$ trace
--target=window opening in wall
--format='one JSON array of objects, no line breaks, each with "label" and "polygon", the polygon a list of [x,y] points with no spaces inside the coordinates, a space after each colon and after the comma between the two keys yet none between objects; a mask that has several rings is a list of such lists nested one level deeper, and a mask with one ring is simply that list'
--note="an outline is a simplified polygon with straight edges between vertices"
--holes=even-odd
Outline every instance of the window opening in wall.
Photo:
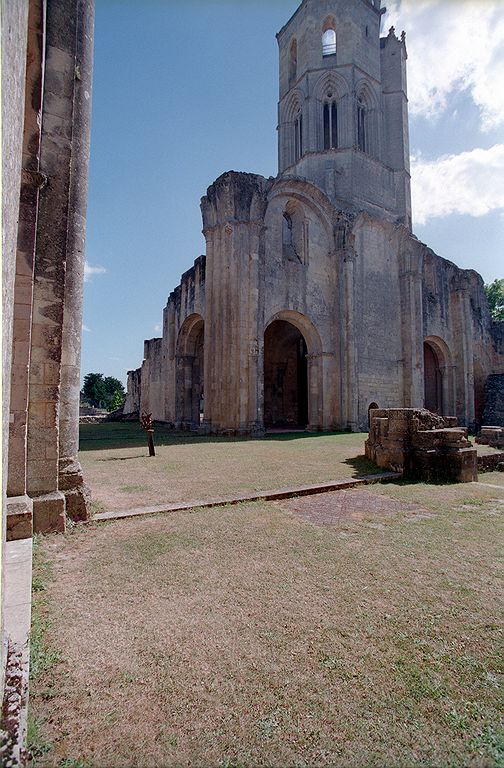
[{"label": "window opening in wall", "polygon": [[291,44],[290,48],[289,65],[289,86],[292,86],[295,82],[297,78],[297,41],[294,39]]},{"label": "window opening in wall", "polygon": [[368,410],[368,428],[370,428],[370,423],[371,413],[370,415],[371,410],[378,409],[379,407],[379,405],[375,402],[373,402],[369,405]]},{"label": "window opening in wall", "polygon": [[366,152],[367,150],[366,122],[366,110],[365,106],[361,103],[359,103],[357,109],[357,120],[358,146],[361,151]]},{"label": "window opening in wall", "polygon": [[327,101],[324,105],[323,113],[324,133],[324,149],[326,150],[336,148],[338,147],[337,120],[337,106],[335,101]]},{"label": "window opening in wall", "polygon": [[296,118],[294,122],[294,155],[295,153],[294,161],[296,162],[302,157],[303,151],[302,124],[302,114],[300,113]]},{"label": "window opening in wall", "polygon": [[323,56],[327,56],[336,54],[336,33],[334,29],[330,28],[325,30],[322,37],[322,50]]}]

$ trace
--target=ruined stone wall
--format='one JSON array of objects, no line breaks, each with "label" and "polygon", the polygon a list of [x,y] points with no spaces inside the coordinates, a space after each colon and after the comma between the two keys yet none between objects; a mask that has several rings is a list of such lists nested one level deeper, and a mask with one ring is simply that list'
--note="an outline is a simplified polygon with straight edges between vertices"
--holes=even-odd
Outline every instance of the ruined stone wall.
[{"label": "ruined stone wall", "polygon": [[374,402],[381,408],[396,407],[403,404],[403,350],[401,330],[401,299],[399,273],[398,236],[391,226],[384,222],[367,216],[359,216],[354,227],[355,246],[354,310],[358,404],[357,424],[360,429],[367,429],[369,405]]},{"label": "ruined stone wall", "polygon": [[467,428],[458,428],[454,417],[441,417],[424,409],[402,408],[371,410],[369,434],[365,444],[365,456],[380,467],[403,473],[405,477],[430,481],[440,479],[456,482],[472,482],[477,480],[477,453],[467,439]]},{"label": "ruined stone wall", "polygon": [[[22,169],[12,170],[11,184],[17,183],[19,218],[16,222],[17,248],[14,285],[10,305],[13,309],[13,340],[3,348],[12,361],[9,413],[9,462],[7,474],[8,512],[12,508],[18,516],[21,508],[30,521],[33,508],[35,531],[64,530],[66,516],[79,520],[87,515],[88,496],[77,459],[78,436],[79,380],[83,280],[93,45],[93,0],[29,0],[28,36],[24,30],[24,54],[27,58],[26,77],[19,71],[4,92],[14,95],[14,105],[22,83],[26,94],[21,126],[16,126],[22,146]],[[13,148],[3,156],[12,162],[16,154]],[[20,1],[15,8],[19,12],[25,5]],[[11,17],[11,31],[17,27]]]},{"label": "ruined stone wall", "polygon": [[206,267],[204,373],[205,425],[208,430],[253,431],[258,427],[259,387],[258,365],[260,340],[258,336],[260,289],[260,263],[264,250],[263,218],[272,181],[256,175],[230,172],[220,177],[208,190],[201,204],[207,249]]},{"label": "ruined stone wall", "polygon": [[494,374],[487,377],[485,384],[485,404],[482,420],[483,425],[504,427],[504,374]]},{"label": "ruined stone wall", "polygon": [[442,368],[444,396],[443,409],[444,413],[456,416],[460,423],[472,428],[481,423],[485,381],[499,363],[492,342],[492,323],[484,291],[482,278],[474,270],[464,270],[437,255],[430,249],[423,247],[423,313],[422,334],[424,340],[429,340],[437,354]]},{"label": "ruined stone wall", "polygon": [[[341,399],[339,370],[341,350],[341,319],[338,292],[342,275],[341,256],[335,252],[332,222],[332,208],[327,198],[314,185],[294,180],[278,180],[270,191],[265,219],[264,255],[259,259],[257,336],[259,355],[257,371],[259,400],[259,409],[263,406],[263,361],[264,333],[273,320],[282,319],[294,325],[304,336],[308,351],[308,387],[309,391],[308,418],[310,429],[328,429],[341,421]],[[292,218],[294,230],[299,227],[299,235],[294,238],[293,252],[286,249],[282,242],[285,212]],[[257,417],[263,418],[260,410]]]},{"label": "ruined stone wall", "polygon": [[163,357],[162,340],[160,337],[144,341],[144,361],[142,367],[141,380],[147,384],[141,391],[140,406],[141,412],[153,413],[153,419],[164,420],[164,404]]},{"label": "ruined stone wall", "polygon": [[140,412],[141,388],[141,374],[142,368],[127,371],[127,391],[123,411],[124,415],[130,415]]}]

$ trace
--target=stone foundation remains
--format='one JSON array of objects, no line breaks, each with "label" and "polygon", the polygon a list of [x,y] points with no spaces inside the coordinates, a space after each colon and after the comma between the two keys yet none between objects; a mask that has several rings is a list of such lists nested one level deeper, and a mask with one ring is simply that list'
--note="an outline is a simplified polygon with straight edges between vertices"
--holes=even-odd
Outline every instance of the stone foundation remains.
[{"label": "stone foundation remains", "polygon": [[404,408],[406,409],[374,409],[370,411],[370,430],[365,446],[365,456],[379,467],[402,472],[405,477],[415,479],[430,480],[442,479],[454,482],[471,482],[477,480],[477,453],[467,438],[467,429],[458,427],[456,417],[442,417],[423,409]]},{"label": "stone foundation remains", "polygon": [[481,428],[480,434],[476,437],[475,442],[479,444],[486,445],[496,448],[504,448],[504,428],[499,426],[485,426]]}]

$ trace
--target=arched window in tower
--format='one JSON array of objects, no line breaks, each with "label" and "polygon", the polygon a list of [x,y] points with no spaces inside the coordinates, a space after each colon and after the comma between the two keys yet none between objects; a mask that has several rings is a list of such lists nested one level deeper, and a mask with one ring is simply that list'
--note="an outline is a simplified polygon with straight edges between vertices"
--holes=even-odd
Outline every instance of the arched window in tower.
[{"label": "arched window in tower", "polygon": [[294,38],[291,43],[289,57],[289,88],[296,82],[297,76],[297,42]]},{"label": "arched window in tower", "polygon": [[324,57],[336,54],[336,32],[334,28],[330,27],[323,32],[322,39],[322,53]]},{"label": "arched window in tower", "polygon": [[363,152],[368,152],[367,122],[367,110],[365,105],[362,100],[359,100],[357,107],[357,144],[359,149]]},{"label": "arched window in tower", "polygon": [[332,94],[329,94],[323,105],[323,130],[324,150],[334,149],[338,147],[337,110],[337,102],[332,98]]}]

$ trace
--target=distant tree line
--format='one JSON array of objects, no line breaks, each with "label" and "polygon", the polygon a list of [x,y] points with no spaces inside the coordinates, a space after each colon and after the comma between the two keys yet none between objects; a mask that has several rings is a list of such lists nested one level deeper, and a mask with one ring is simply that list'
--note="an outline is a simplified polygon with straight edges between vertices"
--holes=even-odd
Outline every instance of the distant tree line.
[{"label": "distant tree line", "polygon": [[491,283],[484,286],[492,318],[499,321],[504,321],[504,278],[496,279]]},{"label": "distant tree line", "polygon": [[101,373],[89,373],[85,375],[81,394],[83,398],[90,406],[98,408],[104,408],[110,412],[122,406],[125,398],[125,392],[124,387],[121,381],[114,377],[106,377]]}]

